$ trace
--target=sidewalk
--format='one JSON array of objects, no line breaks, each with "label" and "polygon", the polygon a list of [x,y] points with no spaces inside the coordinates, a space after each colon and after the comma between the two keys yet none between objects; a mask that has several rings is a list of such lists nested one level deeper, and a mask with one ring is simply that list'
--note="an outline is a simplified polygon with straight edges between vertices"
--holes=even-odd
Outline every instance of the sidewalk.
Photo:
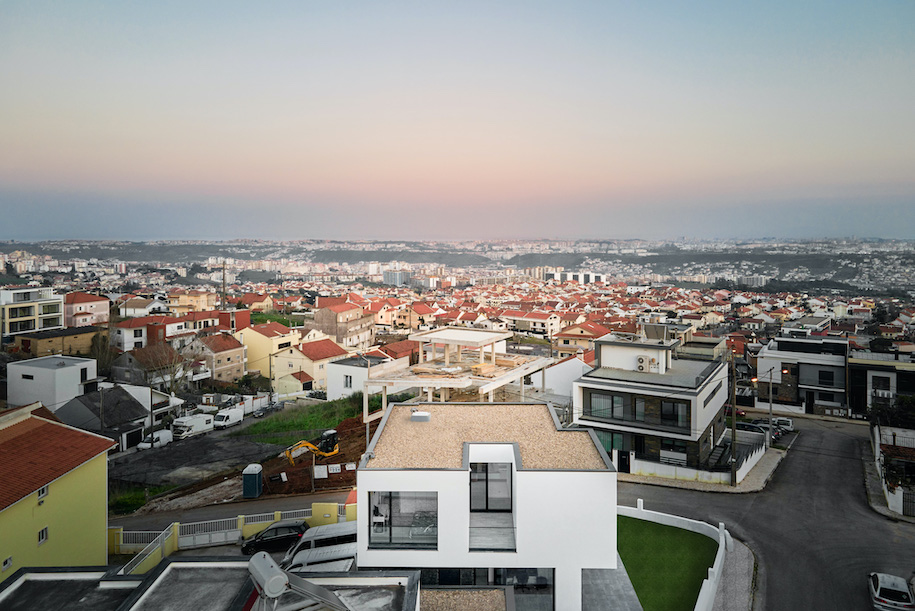
[{"label": "sidewalk", "polygon": [[[777,467],[785,456],[788,451],[774,448],[769,448],[747,475],[737,486],[687,480],[677,480],[663,477],[618,473],[618,481],[709,492],[745,494],[762,491],[774,474]],[[799,433],[794,433],[788,445],[789,450]]]},{"label": "sidewalk", "polygon": [[754,585],[756,563],[754,555],[750,548],[741,542],[734,539],[734,549],[727,553],[721,578],[716,595],[713,608],[714,611],[751,611],[754,602],[755,584]]},{"label": "sidewalk", "polygon": [[891,520],[915,524],[915,517],[907,516],[891,511],[888,507],[886,499],[878,470],[872,456],[870,444],[867,444],[862,450],[862,462],[864,469],[865,489],[868,503],[873,511]]}]

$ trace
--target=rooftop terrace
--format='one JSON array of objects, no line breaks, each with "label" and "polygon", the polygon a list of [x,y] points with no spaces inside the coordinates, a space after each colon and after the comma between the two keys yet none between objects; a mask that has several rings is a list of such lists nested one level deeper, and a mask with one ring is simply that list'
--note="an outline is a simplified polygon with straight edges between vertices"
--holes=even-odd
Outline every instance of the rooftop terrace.
[{"label": "rooftop terrace", "polygon": [[[374,458],[370,458],[362,465],[367,468],[390,469],[462,469],[464,443],[518,443],[521,460],[518,469],[546,470],[612,470],[598,449],[587,430],[560,430],[546,404],[433,403],[391,405],[373,441]],[[411,409],[429,412],[432,420],[426,422],[411,421]]]}]

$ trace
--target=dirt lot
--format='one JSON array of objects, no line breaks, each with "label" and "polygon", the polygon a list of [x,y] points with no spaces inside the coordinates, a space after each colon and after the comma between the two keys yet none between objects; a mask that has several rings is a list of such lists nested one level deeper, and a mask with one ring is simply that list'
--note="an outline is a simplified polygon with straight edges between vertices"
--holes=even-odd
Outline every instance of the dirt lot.
[{"label": "dirt lot", "polygon": [[[340,473],[329,473],[327,479],[316,479],[314,487],[314,491],[351,487],[356,485],[356,471],[345,468],[348,463],[357,465],[366,447],[365,427],[360,416],[343,420],[337,427],[339,454],[327,458],[315,457],[314,465],[341,465]],[[271,459],[262,463],[265,477],[264,494],[291,494],[312,492],[311,470],[312,456],[309,452],[296,458],[296,466],[291,466],[285,457]],[[373,435],[379,421],[377,420],[370,424],[370,434]],[[279,481],[278,474],[286,472],[287,482]]]},{"label": "dirt lot", "polygon": [[[225,457],[225,453],[238,444],[250,444],[249,452],[275,455],[261,463],[264,469],[264,495],[288,495],[312,492],[311,468],[313,455],[307,453],[297,457],[295,466],[291,466],[285,456],[275,457],[285,448],[239,441],[231,437],[185,440],[199,443],[190,447],[196,452],[215,452],[205,464],[192,467],[181,463],[183,452],[164,454],[168,449],[177,447],[177,443],[161,450],[145,451],[146,456],[135,457],[133,464],[125,463],[119,470],[111,470],[132,478],[147,477],[161,479],[163,474],[198,475],[194,484],[152,500],[139,510],[137,514],[184,509],[222,503],[242,498],[242,484],[240,472],[251,461]],[[347,463],[357,464],[365,449],[365,427],[360,416],[344,420],[337,427],[339,447],[339,454],[326,458],[315,457],[315,465],[340,465],[340,473],[328,473],[328,479],[316,479],[314,490],[319,491],[353,487],[356,483],[356,471],[346,469]],[[373,435],[379,421],[370,424],[370,430]],[[282,482],[278,475],[286,472],[287,482]],[[216,476],[212,470],[223,467]]]}]

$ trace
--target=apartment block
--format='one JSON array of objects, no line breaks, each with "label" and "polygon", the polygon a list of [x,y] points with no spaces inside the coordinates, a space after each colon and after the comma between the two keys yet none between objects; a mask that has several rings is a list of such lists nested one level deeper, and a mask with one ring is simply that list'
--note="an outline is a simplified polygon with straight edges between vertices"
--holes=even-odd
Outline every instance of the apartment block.
[{"label": "apartment block", "polygon": [[0,334],[5,342],[13,336],[21,333],[59,329],[64,328],[64,317],[63,296],[55,295],[51,288],[39,287],[2,287],[0,291]]}]

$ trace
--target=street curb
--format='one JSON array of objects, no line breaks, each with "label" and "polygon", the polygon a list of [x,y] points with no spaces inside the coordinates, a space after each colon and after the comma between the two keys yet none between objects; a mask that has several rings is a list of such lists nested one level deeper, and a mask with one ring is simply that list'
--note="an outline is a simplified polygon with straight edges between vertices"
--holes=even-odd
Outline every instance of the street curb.
[{"label": "street curb", "polygon": [[[865,494],[868,506],[874,512],[892,522],[915,524],[915,518],[895,513],[882,503],[886,503],[883,493],[882,486],[878,479],[875,488],[879,488],[880,501],[875,501],[874,496],[879,492],[875,489],[872,496],[871,487],[867,484],[872,481],[868,466],[870,465],[869,452],[863,451],[861,460],[864,482]],[[879,472],[875,475],[879,479]],[[868,442],[868,447],[872,443]]]}]

